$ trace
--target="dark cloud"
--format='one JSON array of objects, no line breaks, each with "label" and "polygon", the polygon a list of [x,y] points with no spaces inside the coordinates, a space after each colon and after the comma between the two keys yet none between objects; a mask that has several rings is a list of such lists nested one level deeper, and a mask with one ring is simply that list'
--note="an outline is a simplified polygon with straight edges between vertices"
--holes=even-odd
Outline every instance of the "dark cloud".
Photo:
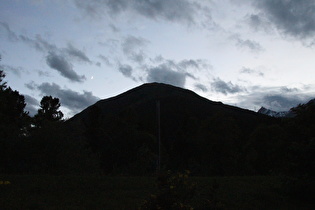
[{"label": "dark cloud", "polygon": [[49,51],[58,51],[58,47],[57,49],[56,45],[52,44],[45,40],[39,35],[37,35],[36,34],[35,39],[33,39],[23,35],[20,35],[19,37],[21,41],[39,51],[45,53]]},{"label": "dark cloud", "polygon": [[135,10],[146,17],[154,19],[160,18],[160,17],[169,21],[175,21],[182,22],[191,23],[195,22],[194,17],[197,9],[196,4],[194,4],[188,1],[184,0],[174,0],[170,1],[168,0],[150,1],[152,0],[139,1],[135,0]]},{"label": "dark cloud", "polygon": [[212,67],[212,66],[206,63],[207,62],[201,59],[195,59],[197,60],[191,59],[185,59],[181,61],[178,64],[181,68],[186,69],[190,68],[199,69],[211,69]]},{"label": "dark cloud", "polygon": [[288,95],[286,96],[282,94],[276,94],[274,95],[268,95],[264,96],[262,100],[263,100],[264,104],[268,106],[266,107],[271,107],[275,110],[288,110],[293,107],[297,106],[302,100],[295,96],[290,96]]},{"label": "dark cloud", "polygon": [[184,60],[179,63],[179,65],[183,67],[183,68],[194,67],[192,68],[197,68],[197,69],[199,68],[199,64],[198,61],[190,59],[191,60]]},{"label": "dark cloud", "polygon": [[68,44],[67,48],[64,49],[67,54],[73,58],[79,61],[90,63],[92,63],[91,61],[84,52],[76,48],[71,44]]},{"label": "dark cloud", "polygon": [[295,88],[281,87],[267,87],[255,86],[249,88],[251,89],[250,94],[238,96],[239,106],[246,107],[251,109],[255,107],[256,110],[263,106],[269,109],[276,111],[287,111],[291,108],[296,106],[301,103],[305,103],[311,99],[314,98],[314,94],[304,93],[304,90],[299,89]]},{"label": "dark cloud", "polygon": [[108,57],[107,57],[103,55],[100,55],[97,57],[101,58],[102,61],[105,62],[106,65],[111,66],[112,65],[109,60]]},{"label": "dark cloud", "polygon": [[163,56],[159,56],[155,58],[150,60],[154,62],[156,66],[146,68],[147,72],[147,82],[157,82],[171,84],[180,87],[184,87],[186,83],[186,78],[190,78],[194,80],[199,80],[189,71],[194,70],[208,69],[212,67],[204,61],[200,59],[185,59],[178,62],[171,60],[167,60],[162,57]]},{"label": "dark cloud", "polygon": [[249,21],[252,27],[258,27],[262,25],[264,25],[263,22],[262,18],[261,20],[261,15],[255,14],[251,14],[248,19],[249,19]]},{"label": "dark cloud", "polygon": [[135,13],[150,19],[156,20],[161,19],[174,22],[180,22],[185,23],[192,24],[196,22],[196,13],[200,10],[201,6],[195,2],[191,2],[186,0],[171,0],[173,1],[165,0],[140,0],[142,1],[136,0],[88,0],[90,1],[82,0],[74,0],[76,4],[79,8],[83,10],[92,17],[101,17],[107,14],[114,16],[122,13],[129,12]]},{"label": "dark cloud", "polygon": [[121,31],[120,30],[117,26],[116,26],[112,24],[109,25],[109,26],[112,30],[112,31],[116,33]]},{"label": "dark cloud", "polygon": [[300,90],[296,88],[295,88],[281,87],[281,92],[290,93],[294,92],[298,92]]},{"label": "dark cloud", "polygon": [[207,92],[208,90],[208,89],[205,85],[201,84],[195,84],[195,87],[199,90],[204,91],[202,92]]},{"label": "dark cloud", "polygon": [[12,42],[18,41],[18,38],[16,34],[12,31],[7,23],[1,22],[0,23],[0,35],[2,34],[10,41],[14,41]]},{"label": "dark cloud", "polygon": [[25,94],[24,95],[26,103],[30,105],[39,106],[39,101],[33,97]]},{"label": "dark cloud", "polygon": [[49,72],[45,71],[43,71],[39,70],[38,73],[39,76],[42,77],[50,77],[50,76]]},{"label": "dark cloud", "polygon": [[62,49],[57,47],[56,45],[50,43],[39,35],[36,35],[34,39],[28,37],[23,35],[20,35],[19,37],[21,41],[27,44],[33,48],[41,52],[46,53],[52,52],[61,54],[61,53],[77,61],[81,62],[85,62],[91,64],[92,64],[92,62],[84,52],[78,49],[71,44],[68,44],[67,47]]},{"label": "dark cloud", "polygon": [[192,74],[187,72],[185,73],[186,77],[188,77],[194,79],[194,80],[198,80],[199,79]]},{"label": "dark cloud", "polygon": [[[74,82],[82,82],[86,79],[85,76],[80,76],[73,70],[73,66],[71,62],[70,58],[74,58],[74,59],[92,64],[92,63],[86,54],[76,48],[72,44],[68,44],[67,48],[60,49],[55,45],[50,43],[44,39],[40,35],[36,35],[34,39],[28,37],[24,35],[17,36],[13,31],[11,31],[8,25],[0,22],[0,29],[4,29],[6,33],[9,38],[15,41],[20,41],[45,54],[49,54],[46,57],[46,62],[49,67],[56,70],[63,76]],[[7,69],[19,76],[21,71],[24,70],[21,68],[17,68],[10,66],[6,66]],[[43,72],[39,72],[40,76],[44,76]]]},{"label": "dark cloud", "polygon": [[[14,37],[15,41],[20,41],[43,53],[46,55],[46,62],[49,67],[56,70],[63,76],[74,82],[82,82],[85,80],[85,76],[80,76],[73,70],[73,66],[71,62],[71,58],[82,62],[86,62],[92,65],[91,61],[86,54],[72,45],[68,44],[67,48],[62,48],[64,49],[59,48],[55,45],[50,43],[39,35],[35,35],[35,40],[24,35],[17,36],[14,32],[11,31],[8,25],[0,22],[0,28],[4,28],[10,36],[10,37]],[[19,75],[20,70],[11,68],[11,70],[15,72]],[[40,76],[43,76],[43,72],[39,72]]]},{"label": "dark cloud", "polygon": [[19,37],[21,41],[29,45],[35,49],[41,52],[46,53],[53,52],[57,53],[61,53],[77,61],[81,62],[85,62],[91,64],[92,64],[91,60],[88,57],[84,52],[78,49],[71,44],[68,44],[67,47],[62,49],[57,47],[56,45],[50,43],[46,40],[43,39],[40,35],[36,35],[34,39],[28,37],[23,35],[20,35]]},{"label": "dark cloud", "polygon": [[[291,36],[304,39],[305,38],[313,38],[315,34],[315,17],[314,13],[315,9],[315,1],[311,0],[276,0],[255,0],[254,4],[266,17],[270,22],[274,24],[276,28],[282,32]],[[257,22],[258,21],[257,16],[253,16],[253,20]]]},{"label": "dark cloud", "polygon": [[56,54],[53,52],[49,52],[49,54],[46,58],[46,62],[48,66],[49,66],[53,69],[57,70],[61,75],[67,78],[71,81],[76,82],[82,82],[87,79],[84,77],[86,76],[81,76],[76,73],[73,69],[72,64],[66,60],[64,56]]},{"label": "dark cloud", "polygon": [[[188,78],[192,79],[196,81],[199,79],[193,75],[196,70],[207,70],[212,68],[206,61],[199,59],[186,59],[179,61],[171,60],[167,60],[162,57],[163,56],[159,56],[154,58],[149,58],[148,60],[151,64],[148,63],[140,65],[139,68],[134,68],[130,65],[123,65],[118,62],[118,69],[123,75],[132,79],[135,81],[152,82],[157,82],[169,84],[180,87],[184,87],[186,83],[186,79]],[[141,69],[143,72],[136,72],[136,69]],[[137,74],[139,76],[133,76]]]},{"label": "dark cloud", "polygon": [[134,53],[130,54],[129,58],[135,62],[139,64],[143,63],[143,62],[145,59],[145,53],[144,55],[143,51],[138,52],[140,53]]},{"label": "dark cloud", "polygon": [[271,23],[267,19],[262,13],[258,13],[260,14],[252,14],[248,15],[246,19],[250,26],[256,31],[261,30],[261,29],[266,32],[271,32],[273,31],[273,27],[271,27]]},{"label": "dark cloud", "polygon": [[28,95],[24,94],[24,96],[26,104],[25,110],[29,112],[30,116],[34,116],[36,114],[39,107],[39,101],[33,97]]},{"label": "dark cloud", "polygon": [[186,82],[186,76],[188,76],[184,73],[175,71],[171,69],[166,65],[162,65],[148,69],[148,73],[147,80],[149,82],[156,82],[169,84],[180,87],[184,87]]},{"label": "dark cloud", "polygon": [[118,70],[119,68],[119,70],[125,77],[132,78],[132,76],[133,68],[129,65],[125,65],[119,64]]},{"label": "dark cloud", "polygon": [[35,82],[33,81],[30,82],[25,84],[25,88],[26,87],[31,90],[33,90],[37,89],[37,86]]},{"label": "dark cloud", "polygon": [[251,69],[249,68],[243,67],[240,71],[240,73],[245,74],[255,75],[258,76],[263,77],[264,75],[264,73],[260,71]]},{"label": "dark cloud", "polygon": [[122,44],[122,49],[124,54],[130,59],[138,63],[142,64],[145,58],[145,53],[144,53],[142,48],[146,46],[149,42],[149,41],[139,37],[129,36],[125,38]]},{"label": "dark cloud", "polygon": [[109,51],[113,52],[117,52],[117,48],[119,47],[120,41],[116,39],[107,39],[106,41],[98,42],[99,45],[103,47],[107,47],[105,48],[109,49]]},{"label": "dark cloud", "polygon": [[234,36],[230,37],[236,41],[236,46],[237,46],[241,48],[245,48],[250,50],[254,52],[260,52],[264,50],[262,46],[257,42],[252,40],[246,39],[245,40],[243,39],[238,35],[232,35]]},{"label": "dark cloud", "polygon": [[164,61],[165,60],[162,55],[159,55],[153,58],[150,58],[150,61],[154,63],[160,63]]},{"label": "dark cloud", "polygon": [[79,8],[85,11],[87,15],[88,15],[94,18],[98,18],[104,15],[105,14],[109,13],[113,15],[122,11],[126,9],[128,3],[123,0],[93,0],[89,1],[81,0],[74,0],[74,1],[78,8]]},{"label": "dark cloud", "polygon": [[238,39],[237,41],[237,45],[241,47],[246,47],[253,51],[254,51],[258,52],[263,50],[262,46],[257,42],[247,39],[247,40]]},{"label": "dark cloud", "polygon": [[80,93],[67,89],[63,89],[58,85],[54,83],[50,84],[51,83],[42,83],[42,84],[38,86],[38,90],[40,90],[43,95],[50,95],[54,97],[58,97],[60,99],[61,105],[69,109],[74,113],[76,113],[82,110],[100,100],[101,99],[97,97],[92,94],[92,92],[84,91],[82,92],[84,93]]},{"label": "dark cloud", "polygon": [[229,94],[233,94],[243,92],[246,90],[242,87],[237,85],[232,84],[232,82],[225,82],[220,79],[221,78],[216,78],[211,84],[212,89],[213,91],[221,93],[225,95]]},{"label": "dark cloud", "polygon": [[0,69],[5,71],[7,73],[12,73],[19,77],[20,77],[22,72],[25,73],[26,71],[21,67],[17,67],[9,65],[0,65]]},{"label": "dark cloud", "polygon": [[204,60],[202,59],[184,59],[178,62],[177,62],[173,60],[166,59],[159,55],[152,59],[152,58],[149,60],[156,64],[161,64],[166,65],[179,71],[187,72],[189,70],[193,70],[191,69],[198,70],[208,70],[214,68]]}]

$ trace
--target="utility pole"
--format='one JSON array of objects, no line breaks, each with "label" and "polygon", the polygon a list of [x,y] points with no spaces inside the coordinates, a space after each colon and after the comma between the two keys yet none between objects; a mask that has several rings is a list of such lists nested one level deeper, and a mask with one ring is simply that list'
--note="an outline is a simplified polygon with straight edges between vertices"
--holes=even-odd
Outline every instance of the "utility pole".
[{"label": "utility pole", "polygon": [[158,157],[157,172],[160,172],[161,166],[161,135],[160,130],[161,132],[160,125],[160,101],[158,100],[156,101],[157,117],[157,129],[158,145]]}]

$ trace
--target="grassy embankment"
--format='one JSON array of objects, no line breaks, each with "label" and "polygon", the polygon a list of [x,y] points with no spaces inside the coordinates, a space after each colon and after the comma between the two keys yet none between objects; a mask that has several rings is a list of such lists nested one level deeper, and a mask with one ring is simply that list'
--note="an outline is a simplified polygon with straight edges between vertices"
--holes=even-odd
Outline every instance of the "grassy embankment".
[{"label": "grassy embankment", "polygon": [[[0,181],[10,181],[10,184],[0,184],[0,205],[1,209],[109,209],[113,210],[118,209],[135,209],[146,198],[152,193],[156,192],[155,177],[117,177],[95,176],[64,176],[38,175],[1,175]],[[280,188],[280,179],[277,177],[224,177],[212,178],[202,177],[200,178],[194,177],[190,179],[197,184],[197,192],[196,201],[202,199],[206,200],[215,182],[219,187],[215,196],[224,205],[226,209],[312,209],[306,204],[289,198],[283,194]]]}]

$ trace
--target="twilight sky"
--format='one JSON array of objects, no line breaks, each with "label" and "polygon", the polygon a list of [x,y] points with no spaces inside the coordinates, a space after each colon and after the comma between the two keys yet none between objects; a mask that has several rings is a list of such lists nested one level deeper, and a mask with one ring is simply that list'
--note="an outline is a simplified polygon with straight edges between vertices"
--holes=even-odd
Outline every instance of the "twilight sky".
[{"label": "twilight sky", "polygon": [[189,89],[211,100],[225,103],[256,111],[262,106],[278,111],[286,110],[300,103],[304,103],[315,96],[315,0],[87,0],[0,0],[0,68],[5,71],[8,85],[25,96],[28,110],[32,114],[36,113],[41,98],[47,94],[60,98],[63,112],[69,117],[101,99],[111,97],[147,82],[162,82]]}]

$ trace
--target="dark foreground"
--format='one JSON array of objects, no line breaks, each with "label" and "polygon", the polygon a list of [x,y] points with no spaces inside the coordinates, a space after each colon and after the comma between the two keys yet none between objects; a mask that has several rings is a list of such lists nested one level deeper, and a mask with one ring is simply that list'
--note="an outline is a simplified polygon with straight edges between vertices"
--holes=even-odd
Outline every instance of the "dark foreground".
[{"label": "dark foreground", "polygon": [[[112,209],[135,209],[148,197],[156,192],[156,185],[154,177],[118,177],[96,176],[67,176],[35,175],[0,175],[0,205],[1,209]],[[189,179],[197,184],[197,192],[195,198],[195,202],[202,200],[206,200],[210,193],[213,197],[213,185],[217,186],[215,194],[216,200],[219,204],[220,209],[312,209],[311,204],[298,199],[290,197],[283,192],[282,178],[276,177],[258,176],[260,177],[193,177]]]}]

